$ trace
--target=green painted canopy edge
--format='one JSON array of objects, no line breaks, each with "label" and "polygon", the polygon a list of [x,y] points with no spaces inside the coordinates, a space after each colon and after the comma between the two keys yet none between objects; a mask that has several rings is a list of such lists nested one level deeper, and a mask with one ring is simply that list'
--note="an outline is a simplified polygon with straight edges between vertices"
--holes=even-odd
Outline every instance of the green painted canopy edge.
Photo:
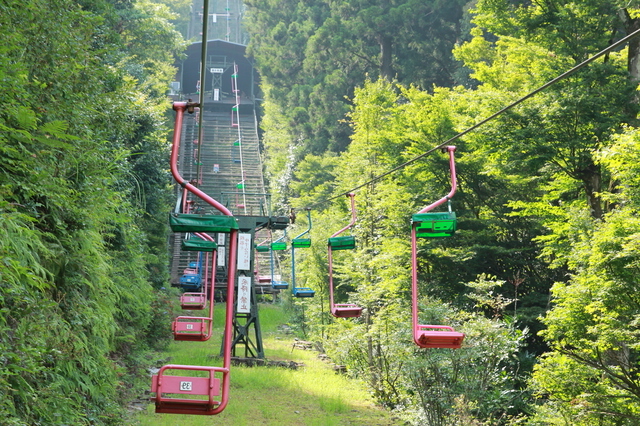
[{"label": "green painted canopy edge", "polygon": [[170,214],[170,226],[173,232],[229,232],[234,229],[239,229],[236,218],[232,216],[222,215],[206,215],[184,214]]},{"label": "green painted canopy edge", "polygon": [[217,249],[217,244],[212,241],[193,239],[183,240],[181,244],[181,249],[187,251],[194,251],[211,252]]}]

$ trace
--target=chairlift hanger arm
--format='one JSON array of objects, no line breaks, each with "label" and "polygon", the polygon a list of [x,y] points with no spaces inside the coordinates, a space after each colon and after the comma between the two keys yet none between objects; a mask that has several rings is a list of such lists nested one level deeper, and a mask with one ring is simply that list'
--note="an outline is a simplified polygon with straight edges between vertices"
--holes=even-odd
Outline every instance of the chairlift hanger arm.
[{"label": "chairlift hanger arm", "polygon": [[212,206],[223,214],[229,216],[233,216],[233,214],[223,205],[190,183],[184,180],[179,171],[177,165],[178,155],[181,139],[182,125],[184,113],[187,110],[199,105],[201,104],[190,102],[173,102],[173,108],[176,112],[176,116],[171,155],[170,160],[171,172],[175,180],[184,188]]},{"label": "chairlift hanger arm", "polygon": [[286,229],[284,229],[284,231],[283,236],[282,236],[273,242],[273,243],[277,243],[282,241],[287,235]]},{"label": "chairlift hanger arm", "polygon": [[449,153],[449,161],[451,181],[451,190],[447,195],[435,202],[422,209],[417,213],[425,213],[430,211],[448,201],[455,195],[457,188],[457,181],[455,163],[454,154],[456,150],[456,146],[448,146],[442,149]]},{"label": "chairlift hanger arm", "polygon": [[[301,298],[307,298],[315,296],[315,291],[308,287],[296,287],[295,260],[295,256],[296,240],[300,240],[298,239],[311,231],[312,226],[310,209],[306,208],[307,212],[308,222],[308,228],[303,232],[294,238],[291,243],[291,273],[292,293],[294,297]],[[297,243],[301,243],[300,247],[310,247],[310,240],[304,240],[304,244],[301,240]]]},{"label": "chairlift hanger arm", "polygon": [[308,228],[303,232],[294,238],[295,239],[297,239],[303,236],[308,233],[309,233],[312,228],[311,214],[311,210],[310,208],[306,208],[307,212],[308,222]]},{"label": "chairlift hanger arm", "polygon": [[352,192],[347,194],[348,198],[349,196],[351,200],[351,208],[352,218],[350,223],[349,224],[332,235],[331,236],[330,238],[333,238],[339,235],[345,231],[351,228],[355,223],[357,219],[355,205],[355,193]]}]

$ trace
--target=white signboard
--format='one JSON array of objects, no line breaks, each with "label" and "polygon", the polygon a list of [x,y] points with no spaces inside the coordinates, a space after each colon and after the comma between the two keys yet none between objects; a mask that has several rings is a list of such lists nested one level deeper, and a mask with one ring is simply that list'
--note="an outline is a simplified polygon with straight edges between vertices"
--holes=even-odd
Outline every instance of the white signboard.
[{"label": "white signboard", "polygon": [[217,88],[216,87],[213,91],[213,100],[215,101],[219,101],[220,99],[220,90]]},{"label": "white signboard", "polygon": [[222,267],[224,267],[226,263],[226,248],[223,246],[219,246],[217,250],[218,254],[217,255],[217,266]]},{"label": "white signboard", "polygon": [[221,74],[224,73],[224,69],[222,68],[210,68],[210,72],[213,73]]},{"label": "white signboard", "polygon": [[243,233],[239,233],[238,236],[237,266],[237,269],[239,270],[250,271],[251,249],[251,234]]},{"label": "white signboard", "polygon": [[238,279],[237,311],[237,313],[250,313],[251,293],[251,277],[241,276]]},{"label": "white signboard", "polygon": [[225,244],[225,235],[227,234],[222,233],[218,233],[217,238],[217,245],[220,246],[224,246]]}]

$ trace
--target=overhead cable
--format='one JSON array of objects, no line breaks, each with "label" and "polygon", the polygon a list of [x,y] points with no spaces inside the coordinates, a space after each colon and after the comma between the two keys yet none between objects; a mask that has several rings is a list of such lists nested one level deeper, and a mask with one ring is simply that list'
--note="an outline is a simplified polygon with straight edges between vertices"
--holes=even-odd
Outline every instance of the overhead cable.
[{"label": "overhead cable", "polygon": [[493,114],[465,130],[423,153],[395,167],[384,173],[374,177],[368,181],[349,190],[320,202],[312,204],[310,207],[315,207],[345,196],[352,192],[356,191],[404,168],[407,166],[448,145],[465,135],[475,130],[497,117],[539,93],[556,83],[568,77],[597,59],[629,41],[631,39],[640,34],[640,28],[589,58],[534,90]]}]

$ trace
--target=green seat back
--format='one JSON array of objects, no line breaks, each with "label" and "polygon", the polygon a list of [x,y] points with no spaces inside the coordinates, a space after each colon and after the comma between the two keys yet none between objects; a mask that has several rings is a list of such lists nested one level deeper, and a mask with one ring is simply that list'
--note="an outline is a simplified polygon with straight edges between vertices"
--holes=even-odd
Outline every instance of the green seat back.
[{"label": "green seat back", "polygon": [[286,250],[286,242],[273,242],[275,243],[271,243],[271,250],[275,251],[279,251]]},{"label": "green seat back", "polygon": [[355,236],[344,236],[342,237],[335,237],[329,238],[328,243],[329,247],[333,250],[346,250],[355,248]]},{"label": "green seat back", "polygon": [[297,238],[299,239],[293,239],[291,242],[292,247],[297,248],[309,248],[311,245],[311,239]]},{"label": "green seat back", "polygon": [[453,235],[457,229],[455,212],[432,212],[428,213],[417,213],[412,216],[412,222],[416,224],[416,237],[421,238],[428,238],[447,237]]},{"label": "green seat back", "polygon": [[261,252],[267,252],[271,249],[269,248],[271,247],[263,245],[259,245],[257,246],[256,247],[256,251]]}]

